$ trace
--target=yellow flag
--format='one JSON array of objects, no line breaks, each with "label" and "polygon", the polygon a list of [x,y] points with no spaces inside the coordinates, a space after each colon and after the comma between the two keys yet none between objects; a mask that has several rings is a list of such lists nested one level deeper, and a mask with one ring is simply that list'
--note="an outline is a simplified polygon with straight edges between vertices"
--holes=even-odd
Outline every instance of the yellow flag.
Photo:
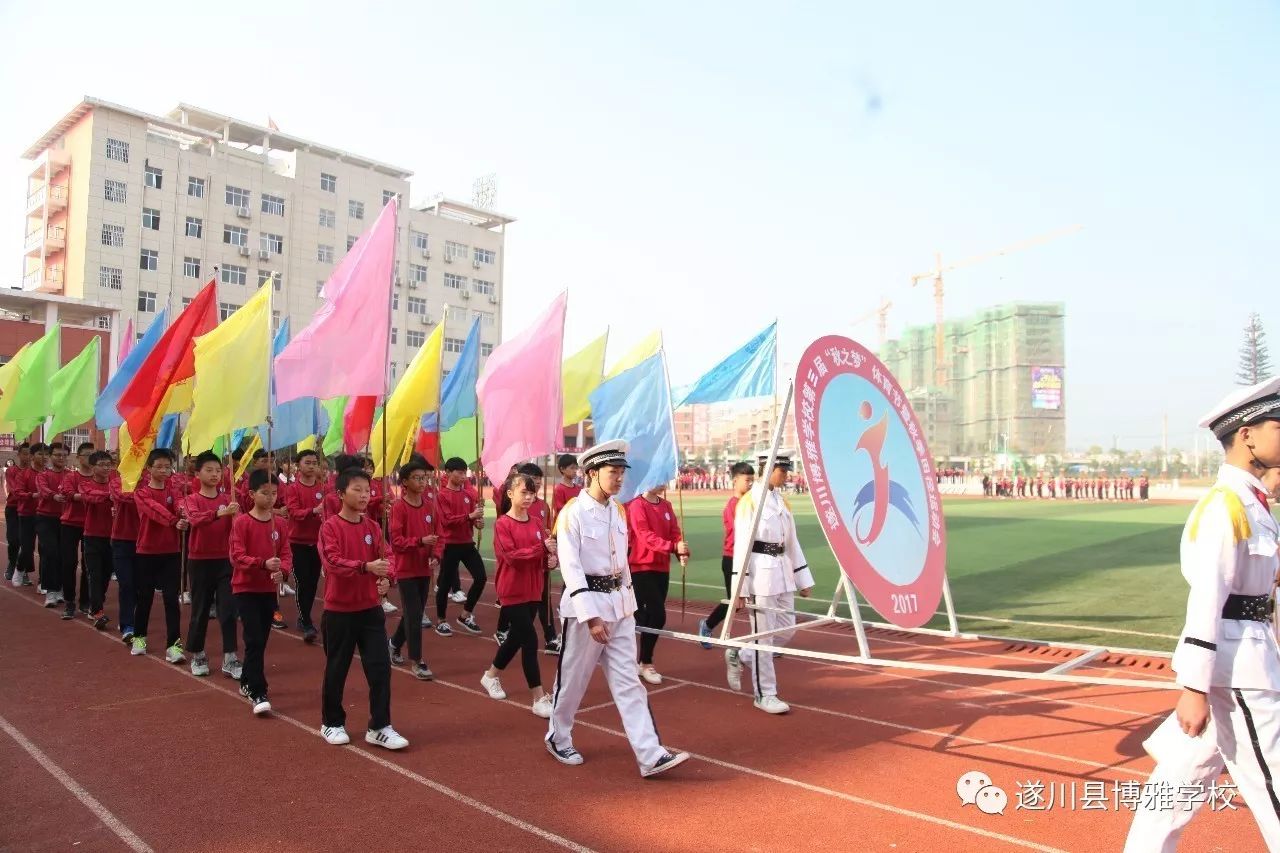
[{"label": "yellow flag", "polygon": [[312,434],[296,444],[296,450],[299,452],[306,450],[318,450],[317,443],[318,440],[316,435]]},{"label": "yellow flag", "polygon": [[135,445],[130,435],[127,423],[120,425],[119,431],[120,461],[118,469],[124,491],[133,491],[138,483],[145,465],[145,460],[154,444],[154,431],[150,437]]},{"label": "yellow flag", "polygon": [[383,436],[382,417],[373,426],[370,437],[371,454],[375,464],[375,476],[385,476],[388,469],[394,469],[407,459],[411,451],[423,414],[439,410],[442,364],[444,323],[441,322],[414,357],[384,406],[387,440],[387,459],[383,459]]},{"label": "yellow flag", "polygon": [[[263,423],[267,420],[271,340],[270,300],[272,287],[268,281],[248,302],[210,332],[196,339],[194,347],[195,382],[192,394],[192,412],[187,428],[190,448],[210,448],[217,438],[245,426]],[[170,411],[177,401],[171,396]]]},{"label": "yellow flag", "polygon": [[[20,377],[19,366],[20,359],[32,344],[26,343],[11,358],[7,363],[0,367],[0,412],[7,412],[8,404],[17,388],[17,382]],[[17,426],[12,422],[7,420],[0,420],[0,432],[13,432]]]},{"label": "yellow flag", "polygon": [[655,330],[639,342],[616,363],[604,379],[612,379],[624,371],[638,365],[657,353],[662,348],[662,335],[660,330]]},{"label": "yellow flag", "polygon": [[563,361],[562,369],[563,425],[575,424],[591,417],[589,395],[602,383],[608,335],[607,330],[606,333]]},{"label": "yellow flag", "polygon": [[253,439],[243,455],[235,471],[235,482],[239,482],[252,465],[254,454],[263,447],[260,433],[255,431],[253,435]]}]

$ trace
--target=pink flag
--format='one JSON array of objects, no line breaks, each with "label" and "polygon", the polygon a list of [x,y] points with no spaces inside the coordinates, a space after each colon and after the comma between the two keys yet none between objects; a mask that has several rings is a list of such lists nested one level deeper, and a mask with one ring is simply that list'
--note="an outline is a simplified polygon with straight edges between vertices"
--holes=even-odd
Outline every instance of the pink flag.
[{"label": "pink flag", "polygon": [[119,343],[118,350],[117,366],[121,365],[133,348],[135,341],[135,337],[133,320],[129,319],[125,328],[123,337]]},{"label": "pink flag", "polygon": [[495,483],[504,479],[512,465],[554,451],[559,443],[562,415],[561,365],[567,293],[562,293],[535,323],[522,333],[494,349],[483,368],[476,387],[477,398],[483,414],[483,442],[481,458],[485,471]]},{"label": "pink flag", "polygon": [[398,204],[398,198],[385,205],[374,224],[357,241],[339,263],[322,289],[324,303],[309,323],[274,360],[277,400],[279,404],[304,397],[326,399],[341,396],[386,396],[387,351]]}]

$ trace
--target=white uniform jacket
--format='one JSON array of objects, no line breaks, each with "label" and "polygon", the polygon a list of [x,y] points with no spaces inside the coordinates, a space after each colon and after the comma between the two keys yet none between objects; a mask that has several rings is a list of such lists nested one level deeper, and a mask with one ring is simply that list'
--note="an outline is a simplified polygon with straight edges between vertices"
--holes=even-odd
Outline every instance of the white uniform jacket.
[{"label": "white uniform jacket", "polygon": [[[557,554],[564,586],[560,604],[561,617],[585,622],[597,617],[607,622],[616,622],[635,613],[636,604],[628,562],[628,533],[625,510],[615,499],[609,498],[605,504],[599,503],[584,490],[579,496],[569,501],[557,516],[556,525]],[[588,588],[587,576],[617,577],[622,588],[611,592],[596,591]]]},{"label": "white uniform jacket", "polygon": [[[793,516],[788,502],[775,489],[765,489],[764,484],[758,484],[738,501],[735,518],[734,573],[742,572],[743,564],[747,564],[747,574],[740,589],[741,597],[779,595],[814,586],[814,581],[799,543]],[[754,541],[783,545],[783,553],[777,556],[751,552]],[[762,500],[764,506],[754,540],[750,540],[751,526],[757,502]]]},{"label": "white uniform jacket", "polygon": [[1278,524],[1258,495],[1266,493],[1261,482],[1248,471],[1225,464],[1220,470],[1213,490],[1197,504],[1185,526],[1181,542],[1181,570],[1190,587],[1185,624],[1172,660],[1178,684],[1206,693],[1213,687],[1280,691],[1280,649],[1271,625],[1264,622],[1222,618],[1228,595],[1272,596],[1280,563],[1277,554]]}]

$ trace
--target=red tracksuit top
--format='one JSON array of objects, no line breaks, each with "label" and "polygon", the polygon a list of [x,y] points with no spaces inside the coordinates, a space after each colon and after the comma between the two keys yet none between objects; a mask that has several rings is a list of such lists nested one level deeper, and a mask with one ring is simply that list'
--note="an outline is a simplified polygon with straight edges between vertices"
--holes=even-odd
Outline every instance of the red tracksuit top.
[{"label": "red tracksuit top", "polygon": [[722,556],[733,557],[734,553],[735,526],[736,508],[740,498],[735,495],[727,502],[722,514],[722,522],[724,534]]},{"label": "red tracksuit top", "polygon": [[73,499],[84,481],[92,480],[92,476],[81,473],[78,469],[69,470],[64,476],[59,491],[66,499],[62,506],[62,512],[60,516],[61,523],[67,526],[83,528],[85,521],[85,505],[81,502]]},{"label": "red tracksuit top", "polygon": [[271,579],[271,571],[264,565],[269,558],[278,557],[281,561],[281,570],[286,578],[292,573],[292,555],[290,546],[289,525],[285,519],[274,515],[267,521],[262,521],[246,513],[235,516],[232,521],[229,548],[229,554],[232,567],[232,593],[276,593],[276,585]]},{"label": "red tracksuit top", "polygon": [[437,502],[439,510],[441,540],[445,545],[473,543],[474,527],[468,515],[476,509],[477,494],[469,485],[464,484],[458,491],[444,486],[437,491]]},{"label": "red tracksuit top", "polygon": [[114,507],[114,514],[111,532],[111,539],[121,541],[136,542],[138,534],[139,521],[133,492],[124,492],[122,486],[122,482],[118,474],[113,473],[110,483],[111,494]]},{"label": "red tracksuit top", "polygon": [[391,576],[397,580],[405,578],[426,577],[430,575],[430,560],[441,548],[438,539],[435,548],[421,544],[422,537],[438,534],[438,511],[434,500],[430,498],[428,492],[423,492],[421,505],[415,508],[403,496],[392,504],[390,522],[391,561],[392,565]]},{"label": "red tracksuit top", "polygon": [[15,464],[5,471],[8,500],[14,503],[20,517],[33,517],[36,512],[36,494],[35,473],[30,467],[22,468]]},{"label": "red tracksuit top", "polygon": [[[318,479],[313,485],[307,486],[298,479],[284,487],[284,504],[289,512],[291,543],[315,546],[320,527],[324,519],[323,508],[327,491],[324,482]],[[322,515],[316,515],[314,511],[317,506],[322,507]]]},{"label": "red tracksuit top", "polygon": [[143,555],[178,554],[181,549],[181,536],[175,525],[180,518],[178,512],[179,496],[167,483],[165,487],[157,489],[142,483],[133,491],[139,520],[136,554]]},{"label": "red tracksuit top", "polygon": [[505,514],[497,519],[494,530],[494,551],[497,562],[495,586],[498,599],[504,606],[540,601],[546,577],[547,553],[545,545],[546,531],[535,517],[531,516],[523,523]]},{"label": "red tracksuit top", "polygon": [[84,521],[84,537],[110,538],[113,524],[111,490],[112,484],[109,478],[107,482],[98,483],[92,476],[78,485],[85,514]]},{"label": "red tracksuit top", "polygon": [[528,512],[529,516],[543,527],[544,531],[551,530],[553,518],[552,513],[545,500],[538,498],[530,505]]},{"label": "red tracksuit top", "polygon": [[[371,518],[380,525],[383,519],[382,510],[385,504],[382,490],[378,483],[370,478],[370,499],[365,512],[365,516]],[[326,491],[323,500],[324,511],[323,516],[325,520],[340,513],[342,505],[342,496],[334,487]]]},{"label": "red tracksuit top", "polygon": [[554,515],[558,516],[568,502],[580,494],[581,488],[577,486],[569,486],[562,483],[558,483],[554,486],[553,493],[553,507]]},{"label": "red tracksuit top", "polygon": [[229,558],[229,542],[233,518],[229,516],[218,517],[217,513],[229,505],[229,499],[221,493],[212,498],[206,497],[197,490],[187,495],[182,501],[190,525],[187,550],[189,559],[212,560]]},{"label": "red tracksuit top", "polygon": [[340,516],[335,516],[322,523],[318,539],[318,547],[325,576],[324,605],[325,610],[337,612],[356,612],[379,607],[380,599],[377,590],[377,576],[364,571],[364,564],[383,558],[385,552],[380,526],[366,515],[356,522],[350,522]]},{"label": "red tracksuit top", "polygon": [[62,481],[66,471],[56,471],[51,468],[47,468],[36,474],[36,482],[38,498],[36,512],[38,516],[45,517],[60,518],[63,506],[60,502],[54,500],[53,496],[59,493]]},{"label": "red tracksuit top", "polygon": [[645,572],[669,572],[671,556],[681,538],[679,523],[672,504],[664,498],[656,504],[652,504],[641,494],[626,505],[629,537],[629,563],[632,573]]}]

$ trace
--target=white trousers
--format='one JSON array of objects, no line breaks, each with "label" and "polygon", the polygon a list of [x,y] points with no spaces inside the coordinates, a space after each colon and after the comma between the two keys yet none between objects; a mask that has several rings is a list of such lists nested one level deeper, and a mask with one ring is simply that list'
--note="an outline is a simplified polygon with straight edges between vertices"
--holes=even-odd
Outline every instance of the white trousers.
[{"label": "white trousers", "polygon": [[607,644],[597,643],[591,636],[587,624],[576,619],[564,619],[556,679],[552,694],[553,706],[547,737],[557,749],[573,747],[572,732],[577,712],[598,662],[604,670],[613,701],[618,710],[630,744],[641,767],[653,765],[666,751],[661,744],[649,706],[647,691],[640,682],[636,665],[637,645],[634,616],[606,624],[610,638]]},{"label": "white trousers", "polygon": [[[794,593],[788,592],[778,595],[754,597],[754,603],[759,609],[750,609],[751,634],[769,631],[778,631],[753,642],[763,645],[783,647],[795,633]],[[740,661],[750,669],[756,699],[769,695],[777,696],[777,684],[774,664],[773,653],[742,649],[739,656]]]},{"label": "white trousers", "polygon": [[[1181,737],[1180,742],[1168,731],[1160,732],[1162,744],[1157,765],[1149,784],[1169,783],[1176,792],[1181,785],[1194,786],[1196,791],[1207,791],[1225,767],[1254,818],[1269,851],[1280,851],[1280,778],[1275,774],[1280,774],[1280,692],[1273,691],[1211,687],[1209,695],[1211,729],[1198,738]],[[1174,809],[1137,809],[1124,853],[1171,853],[1176,850],[1180,836],[1202,803],[1189,810],[1178,804]],[[1161,730],[1177,726],[1176,718],[1162,723]]]}]

